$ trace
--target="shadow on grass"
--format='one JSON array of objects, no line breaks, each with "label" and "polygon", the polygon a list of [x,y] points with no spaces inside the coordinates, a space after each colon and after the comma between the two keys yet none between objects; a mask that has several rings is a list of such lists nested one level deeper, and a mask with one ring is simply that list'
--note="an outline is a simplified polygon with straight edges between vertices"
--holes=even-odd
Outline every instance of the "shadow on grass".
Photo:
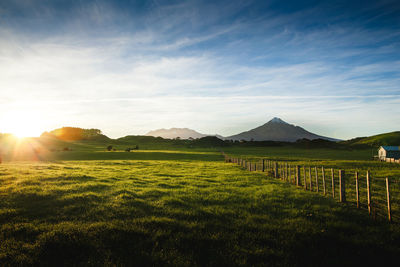
[{"label": "shadow on grass", "polygon": [[146,152],[140,151],[142,152],[76,152],[72,151],[70,152],[62,152],[51,154],[49,159],[56,160],[177,160],[181,161],[190,160],[213,161],[220,161],[224,158],[219,154],[211,153],[210,154],[198,153],[200,154],[192,153],[180,153],[160,152],[156,152],[152,151]]},{"label": "shadow on grass", "polygon": [[[87,176],[50,178],[45,182],[75,181],[74,187],[68,188],[64,191],[57,189],[42,192],[38,185],[35,192],[14,193],[7,198],[7,208],[17,210],[1,216],[0,247],[0,265],[19,265],[66,266],[77,265],[94,266],[105,265],[128,266],[168,265],[173,266],[228,266],[251,265],[292,266],[324,266],[377,264],[397,258],[400,251],[400,231],[393,225],[372,221],[364,212],[282,182],[257,175],[250,175],[245,177],[231,178],[223,180],[208,178],[197,180],[176,181],[180,187],[157,181],[131,180],[127,178],[128,183],[119,185],[113,179],[108,183],[95,181],[94,177]],[[188,183],[188,187],[180,188],[182,183]]]}]

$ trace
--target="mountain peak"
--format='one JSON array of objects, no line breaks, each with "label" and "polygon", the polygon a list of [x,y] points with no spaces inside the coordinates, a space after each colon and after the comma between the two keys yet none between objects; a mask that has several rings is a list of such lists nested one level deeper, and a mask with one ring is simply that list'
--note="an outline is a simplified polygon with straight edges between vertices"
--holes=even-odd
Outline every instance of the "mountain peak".
[{"label": "mountain peak", "polygon": [[243,140],[250,141],[248,140],[261,141],[275,141],[294,142],[300,139],[304,139],[305,138],[310,140],[317,139],[321,139],[330,140],[334,141],[334,139],[327,137],[322,136],[309,132],[301,127],[290,124],[285,122],[279,118],[275,117],[265,124],[258,127],[245,132],[240,133],[232,136],[226,137],[226,139],[239,140]]},{"label": "mountain peak", "polygon": [[273,123],[278,123],[289,124],[279,118],[277,117],[275,117],[268,122]]}]

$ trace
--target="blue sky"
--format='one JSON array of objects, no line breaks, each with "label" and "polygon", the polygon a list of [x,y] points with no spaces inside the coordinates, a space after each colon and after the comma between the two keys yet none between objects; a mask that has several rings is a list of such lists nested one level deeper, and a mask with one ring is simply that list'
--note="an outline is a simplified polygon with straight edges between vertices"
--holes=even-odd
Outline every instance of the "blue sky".
[{"label": "blue sky", "polygon": [[6,1],[0,1],[0,132],[11,132],[21,125],[27,125],[38,132],[64,126],[92,127],[101,129],[112,138],[132,134],[143,134],[156,128],[188,127],[204,133],[230,135],[255,127],[276,116],[318,134],[344,139],[399,130],[400,118],[400,3],[396,1],[52,1]]}]

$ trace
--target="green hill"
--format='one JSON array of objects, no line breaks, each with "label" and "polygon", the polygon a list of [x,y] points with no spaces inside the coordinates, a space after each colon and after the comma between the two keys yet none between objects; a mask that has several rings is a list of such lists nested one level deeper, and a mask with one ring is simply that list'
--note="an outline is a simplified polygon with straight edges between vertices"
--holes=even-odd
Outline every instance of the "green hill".
[{"label": "green hill", "polygon": [[90,140],[106,140],[110,139],[106,136],[102,134],[101,130],[97,129],[84,129],[76,127],[61,127],[63,128],[56,129],[52,131],[43,133],[42,136],[53,137],[65,141],[69,141]]},{"label": "green hill", "polygon": [[346,141],[341,142],[341,143],[354,146],[369,146],[378,147],[384,145],[391,145],[393,146],[400,145],[400,131],[396,131],[394,132],[386,133],[372,136],[368,137],[360,137],[356,138]]}]

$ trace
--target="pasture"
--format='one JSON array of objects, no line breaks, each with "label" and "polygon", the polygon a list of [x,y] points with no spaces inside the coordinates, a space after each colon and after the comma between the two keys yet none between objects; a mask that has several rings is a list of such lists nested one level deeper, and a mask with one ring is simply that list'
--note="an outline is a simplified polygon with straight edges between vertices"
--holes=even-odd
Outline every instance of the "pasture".
[{"label": "pasture", "polygon": [[[365,212],[267,176],[263,173],[243,171],[238,165],[224,163],[223,158],[216,150],[192,151],[158,151],[127,152],[125,158],[106,159],[95,154],[75,153],[79,160],[73,160],[73,152],[66,152],[56,160],[31,162],[17,161],[6,162],[0,165],[0,262],[1,266],[30,265],[87,265],[92,266],[169,265],[174,266],[237,265],[312,266],[369,263],[380,263],[385,260],[395,259],[400,251],[400,231],[398,225],[372,220]],[[107,155],[124,155],[119,152],[103,153]]]},{"label": "pasture", "polygon": [[[400,164],[382,162],[370,159],[371,150],[348,150],[326,149],[302,149],[286,147],[282,148],[271,148],[263,149],[258,147],[247,150],[233,148],[224,150],[228,152],[230,157],[240,158],[259,166],[258,171],[260,171],[260,161],[265,158],[273,162],[277,162],[281,171],[285,171],[287,163],[291,181],[294,184],[295,170],[296,165],[300,167],[300,179],[303,186],[305,180],[307,185],[307,190],[316,191],[319,187],[319,194],[323,192],[322,169],[324,167],[326,182],[326,195],[339,201],[339,170],[345,170],[346,198],[348,203],[356,205],[357,194],[356,193],[356,171],[358,175],[359,199],[359,208],[367,209],[367,183],[366,181],[367,171],[369,172],[370,182],[372,214],[374,218],[387,218],[387,206],[386,183],[385,178],[389,179],[391,198],[391,208],[393,216],[399,223],[400,219]],[[332,188],[331,174],[333,170],[334,178],[334,187]],[[318,185],[317,187],[316,175],[318,175]],[[273,172],[269,174],[273,177]]]}]

